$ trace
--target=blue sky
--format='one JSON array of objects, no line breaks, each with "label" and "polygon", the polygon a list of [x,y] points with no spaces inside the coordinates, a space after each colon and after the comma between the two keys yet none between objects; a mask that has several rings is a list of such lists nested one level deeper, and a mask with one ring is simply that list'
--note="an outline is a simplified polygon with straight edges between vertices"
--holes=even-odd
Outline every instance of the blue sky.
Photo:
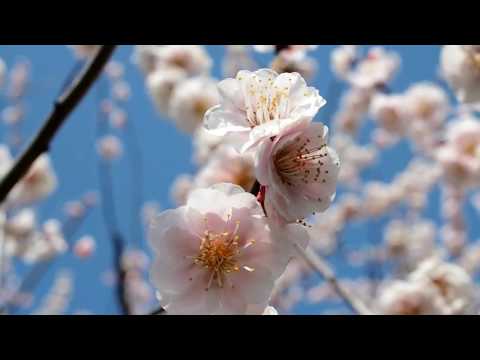
[{"label": "blue sky", "polygon": [[[172,207],[169,197],[169,186],[178,174],[188,172],[193,173],[195,168],[191,160],[192,150],[190,137],[176,130],[172,123],[163,119],[155,110],[146,92],[141,72],[131,63],[132,46],[125,45],[118,48],[113,57],[126,65],[126,77],[132,89],[132,95],[126,107],[140,142],[143,156],[143,199],[159,202],[163,208]],[[85,191],[98,189],[97,163],[95,146],[96,106],[96,89],[94,89],[70,117],[53,142],[50,153],[54,167],[60,181],[55,193],[46,201],[38,205],[40,221],[51,217],[61,217],[64,202],[80,197]],[[97,250],[93,257],[87,260],[80,260],[68,253],[57,260],[37,289],[37,294],[41,294],[52,285],[54,271],[63,268],[71,269],[74,274],[75,293],[67,312],[86,310],[96,313],[111,314],[117,313],[118,308],[111,288],[103,284],[101,279],[102,273],[111,267],[111,248],[98,207],[88,217],[74,239],[84,234],[92,234],[97,240]],[[17,58],[26,57],[32,62],[32,84],[27,95],[28,109],[22,133],[29,138],[40,126],[42,121],[50,109],[64,79],[76,62],[67,46],[35,45],[16,46],[0,46],[0,55],[9,68]],[[386,46],[399,52],[402,57],[402,68],[390,87],[393,92],[405,90],[412,82],[436,79],[440,46]],[[114,188],[121,231],[128,235],[131,215],[131,173],[127,154],[113,165]],[[368,176],[383,180],[391,179],[394,174],[405,166],[409,158],[408,144],[402,143],[381,156],[379,166]],[[328,55],[333,46],[322,45],[311,55],[318,59],[320,65],[316,77],[311,83],[326,97],[329,83],[332,77],[329,67]],[[221,78],[221,61],[224,51],[224,46],[206,46],[214,61],[213,77]],[[358,237],[366,236],[366,229],[370,224],[358,224],[344,233],[348,244],[360,241]],[[438,219],[438,194],[433,193],[427,214]],[[295,309],[295,313],[317,313],[319,309],[304,304]],[[269,56],[257,55],[258,63],[267,66]],[[0,135],[5,142],[5,126],[0,125]],[[353,271],[340,268],[339,272],[348,271],[349,275],[356,276]],[[320,121],[326,108],[316,116]],[[469,208],[469,217],[473,216],[473,210]],[[336,100],[326,98],[329,102],[334,104]],[[35,308],[42,296],[38,295]],[[370,131],[368,125],[364,131]]]}]

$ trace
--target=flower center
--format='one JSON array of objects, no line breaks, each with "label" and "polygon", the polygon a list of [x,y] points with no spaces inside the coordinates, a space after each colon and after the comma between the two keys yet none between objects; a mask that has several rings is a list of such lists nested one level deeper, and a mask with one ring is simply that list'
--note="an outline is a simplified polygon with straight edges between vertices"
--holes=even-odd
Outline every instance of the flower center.
[{"label": "flower center", "polygon": [[439,291],[443,297],[447,297],[447,294],[448,296],[450,286],[449,285],[445,278],[439,276],[432,279],[432,282],[434,285]]},{"label": "flower center", "polygon": [[[201,239],[199,251],[193,260],[194,264],[201,266],[209,270],[211,274],[208,284],[205,290],[208,291],[214,281],[222,289],[226,280],[226,276],[230,273],[240,271],[242,268],[250,272],[255,270],[246,266],[241,266],[238,262],[238,256],[242,249],[239,245],[239,237],[237,234],[240,222],[237,221],[234,232],[222,232],[218,233],[210,230],[205,230],[204,235]],[[244,247],[251,245],[256,241],[252,240]]]},{"label": "flower center", "polygon": [[203,120],[203,117],[205,113],[212,105],[208,100],[203,98],[199,98],[193,105],[193,110],[198,119]]},{"label": "flower center", "polygon": [[[328,174],[328,170],[321,170],[325,163],[324,158],[328,156],[328,150],[326,144],[310,144],[313,142],[308,138],[304,138],[298,137],[278,151],[274,157],[274,163],[278,174],[282,182],[290,187],[312,183],[324,183],[328,180],[324,176]],[[321,139],[321,134],[317,136]]]},{"label": "flower center", "polygon": [[172,57],[170,61],[172,65],[176,66],[183,69],[187,69],[188,67],[188,63],[187,56],[184,54],[176,54],[176,55]]},{"label": "flower center", "polygon": [[465,153],[473,157],[475,157],[476,156],[478,152],[477,151],[477,144],[472,142],[472,143],[465,147]]},{"label": "flower center", "polygon": [[429,103],[425,101],[421,101],[418,105],[417,108],[417,112],[421,119],[430,119],[431,117],[434,113],[434,107]]},{"label": "flower center", "polygon": [[420,302],[412,299],[403,299],[405,300],[401,301],[400,308],[400,313],[403,315],[421,315],[422,313],[422,307]]},{"label": "flower center", "polygon": [[[273,77],[265,78],[260,78],[254,75],[248,83],[246,91],[245,101],[247,120],[252,128],[273,120],[287,117],[289,110],[289,91],[294,79],[291,77],[287,77],[288,84],[281,87],[277,85],[273,85],[274,79]],[[242,76],[237,79],[242,81]],[[305,96],[309,95],[308,91]]]}]

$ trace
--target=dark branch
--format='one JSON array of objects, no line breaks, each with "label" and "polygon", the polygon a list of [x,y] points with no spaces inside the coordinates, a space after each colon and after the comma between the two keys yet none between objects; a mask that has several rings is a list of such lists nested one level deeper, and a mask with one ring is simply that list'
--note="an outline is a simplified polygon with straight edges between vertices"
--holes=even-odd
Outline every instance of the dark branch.
[{"label": "dark branch", "polygon": [[48,150],[50,143],[68,116],[76,107],[88,91],[113,53],[116,45],[102,45],[95,55],[81,73],[77,77],[69,88],[55,101],[54,108],[45,121],[42,127],[26,149],[17,160],[14,165],[1,181],[0,186],[0,203],[2,203],[15,185],[26,173],[32,164],[40,155]]}]

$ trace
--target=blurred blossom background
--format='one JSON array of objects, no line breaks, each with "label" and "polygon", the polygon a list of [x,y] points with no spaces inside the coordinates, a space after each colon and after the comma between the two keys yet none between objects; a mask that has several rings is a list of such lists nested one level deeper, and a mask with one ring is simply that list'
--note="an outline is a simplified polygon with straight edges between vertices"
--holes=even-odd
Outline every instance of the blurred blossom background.
[{"label": "blurred blossom background", "polygon": [[[181,190],[181,178],[189,186],[188,175],[194,177],[199,168],[196,163],[193,139],[188,121],[179,126],[158,109],[161,105],[153,101],[143,71],[135,61],[134,46],[124,45],[118,47],[113,56],[114,65],[110,66],[72,114],[53,141],[49,154],[57,183],[53,192],[46,198],[33,204],[38,225],[54,218],[63,223],[76,216],[83,218],[66,241],[69,247],[59,252],[38,279],[33,279],[34,286],[9,307],[8,313],[116,314],[120,312],[116,290],[115,253],[102,214],[101,183],[106,180],[99,172],[104,166],[109,168],[118,227],[131,250],[141,248],[147,256],[131,254],[129,266],[139,269],[129,274],[145,281],[132,281],[135,295],[142,298],[136,313],[147,313],[157,306],[154,291],[147,276],[151,253],[145,235],[145,221],[151,211],[176,207],[173,185],[177,180],[177,198]],[[329,126],[330,145],[339,153],[344,173],[337,186],[336,199],[325,213],[318,213],[311,221],[311,231],[317,231],[318,239],[311,245],[324,255],[340,279],[372,307],[380,297],[384,285],[397,275],[400,279],[412,265],[398,262],[392,254],[396,251],[417,251],[419,258],[430,250],[405,250],[405,237],[416,236],[413,247],[431,246],[445,248],[452,261],[467,267],[480,260],[468,260],[460,249],[471,249],[479,237],[478,215],[480,196],[474,186],[469,188],[461,207],[466,236],[463,243],[454,236],[445,246],[445,215],[442,209],[449,197],[462,196],[453,192],[449,195],[441,192],[439,182],[434,179],[422,189],[415,189],[399,196],[415,205],[393,205],[375,215],[341,222],[336,209],[346,194],[374,193],[373,200],[362,202],[360,206],[352,199],[354,211],[375,213],[374,206],[382,207],[381,192],[395,192],[394,188],[378,189],[370,182],[395,183],[400,173],[412,173],[424,182],[439,175],[428,164],[425,173],[410,163],[415,153],[422,152],[406,136],[394,141],[388,133],[380,132],[373,104],[365,111],[361,121],[352,120],[355,146],[339,138],[332,142],[333,137],[349,128],[348,116],[341,113],[342,98],[350,86],[332,72],[331,54],[338,46],[320,45],[308,51],[308,60],[299,65],[309,86],[316,87],[327,102],[314,119]],[[2,119],[0,130],[1,142],[9,145],[14,156],[31,137],[37,131],[69,75],[82,65],[82,56],[67,46],[56,45],[0,46],[0,58],[5,62],[5,73],[0,100]],[[441,45],[381,46],[398,54],[399,67],[382,92],[386,94],[402,94],[418,82],[430,82],[444,91],[451,106],[458,105],[455,95],[439,74]],[[321,278],[313,272],[294,276],[272,303],[280,314],[351,314],[350,310],[341,299],[335,297]],[[204,46],[211,61],[210,76],[217,81],[236,75],[235,65],[225,62],[236,51],[243,53],[235,58],[251,70],[266,67],[290,69],[271,53],[250,48],[246,51],[220,45]],[[9,94],[9,85],[15,80],[11,70],[20,64],[26,67],[29,79],[19,100]],[[11,284],[16,284],[31,272],[32,266],[18,257],[8,263]],[[201,87],[208,103],[209,83],[189,85]],[[15,109],[16,102],[21,103],[22,117],[17,124]],[[175,115],[187,117],[185,106],[180,104]],[[343,223],[337,232],[320,220],[331,224]],[[360,46],[360,54],[366,54],[374,46]],[[427,138],[419,132],[418,144]],[[406,261],[418,261],[413,254]],[[470,271],[472,278],[476,278],[476,271]],[[372,139],[376,139],[377,145],[372,147]],[[167,74],[173,78],[179,74]]]}]

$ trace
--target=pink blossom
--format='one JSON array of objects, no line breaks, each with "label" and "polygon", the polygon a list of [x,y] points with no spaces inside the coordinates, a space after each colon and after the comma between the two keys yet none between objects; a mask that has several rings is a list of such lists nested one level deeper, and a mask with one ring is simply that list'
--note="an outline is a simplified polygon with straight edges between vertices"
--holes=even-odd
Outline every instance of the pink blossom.
[{"label": "pink blossom", "polygon": [[91,256],[95,250],[96,245],[95,240],[92,236],[87,235],[80,238],[75,244],[73,249],[76,256],[80,258],[86,258]]},{"label": "pink blossom", "polygon": [[[249,305],[265,309],[273,289],[274,282],[284,270],[290,256],[286,236],[293,236],[287,231],[278,232],[269,227],[261,206],[253,195],[246,193],[238,186],[230,184],[218,184],[209,188],[195,190],[189,196],[186,205],[176,209],[165,211],[159,215],[150,229],[149,240],[155,252],[155,261],[152,267],[152,280],[160,293],[162,304],[170,314],[245,314]],[[295,227],[294,239],[298,239],[301,234]]]},{"label": "pink blossom", "polygon": [[337,154],[333,149],[327,146],[327,136],[328,128],[320,123],[304,124],[280,133],[275,139],[264,141],[260,146],[256,160],[256,175],[259,182],[266,187],[265,207],[268,216],[277,217],[281,221],[292,222],[306,217],[316,211],[323,211],[328,208],[335,195],[336,185],[340,164]]},{"label": "pink blossom", "polygon": [[242,152],[247,150],[264,139],[275,136],[284,129],[295,127],[298,122],[310,122],[317,112],[326,102],[318,93],[316,89],[307,86],[303,78],[297,73],[284,73],[279,75],[270,69],[262,69],[254,72],[246,71],[240,71],[235,79],[225,79],[218,84],[221,100],[220,105],[211,108],[205,115],[204,126],[214,134],[222,136],[228,133],[239,132],[249,136],[248,140],[243,144]]}]

